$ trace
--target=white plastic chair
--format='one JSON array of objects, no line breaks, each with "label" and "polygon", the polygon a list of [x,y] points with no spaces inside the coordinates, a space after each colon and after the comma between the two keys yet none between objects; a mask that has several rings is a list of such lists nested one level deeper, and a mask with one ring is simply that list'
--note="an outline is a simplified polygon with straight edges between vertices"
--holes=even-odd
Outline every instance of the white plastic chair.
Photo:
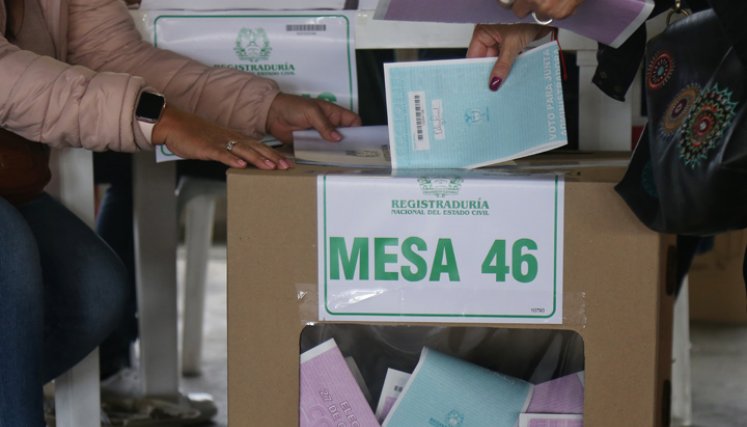
[{"label": "white plastic chair", "polygon": [[[97,427],[101,426],[99,370],[99,349],[94,349],[88,356],[67,372],[55,379],[55,414],[57,427]],[[92,153],[78,149],[53,150],[51,165],[55,179],[46,190],[57,197],[80,218],[93,228],[94,221],[94,187]]]},{"label": "white plastic chair", "polygon": [[200,375],[201,370],[203,331],[207,271],[210,249],[213,236],[213,226],[216,206],[219,200],[226,199],[226,182],[206,179],[186,177],[181,180],[177,189],[177,202],[178,212],[185,214],[185,232],[186,264],[182,334],[182,374],[188,376]]},{"label": "white plastic chair", "polygon": [[672,390],[672,417],[673,425],[682,426],[691,426],[693,422],[692,401],[691,343],[689,323],[690,319],[689,306],[689,289],[687,276],[683,284],[674,306],[673,343]]},{"label": "white plastic chair", "polygon": [[93,351],[83,360],[67,372],[55,380],[55,415],[57,427],[99,427],[101,423],[99,376],[99,354],[98,348]]}]

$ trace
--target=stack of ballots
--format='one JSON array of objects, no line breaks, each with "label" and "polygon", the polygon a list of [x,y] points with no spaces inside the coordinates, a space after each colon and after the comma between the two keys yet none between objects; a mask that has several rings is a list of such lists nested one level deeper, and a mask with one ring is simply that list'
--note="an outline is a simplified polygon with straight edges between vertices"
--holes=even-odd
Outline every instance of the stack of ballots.
[{"label": "stack of ballots", "polygon": [[301,427],[324,425],[318,422],[330,421],[336,426],[389,427],[431,426],[437,427],[483,426],[500,427],[583,427],[584,372],[576,373],[535,385],[526,381],[496,372],[429,348],[423,348],[419,361],[412,374],[391,369],[387,373],[375,413],[367,403],[364,396],[369,393],[362,379],[356,380],[333,339],[301,354]]}]

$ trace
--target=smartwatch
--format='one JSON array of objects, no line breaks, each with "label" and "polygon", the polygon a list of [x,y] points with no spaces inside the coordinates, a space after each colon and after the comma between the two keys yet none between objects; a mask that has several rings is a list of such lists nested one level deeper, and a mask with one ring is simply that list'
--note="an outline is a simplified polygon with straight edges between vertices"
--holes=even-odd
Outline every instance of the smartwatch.
[{"label": "smartwatch", "polygon": [[147,141],[152,144],[152,133],[155,125],[161,117],[166,105],[165,98],[163,95],[156,93],[147,91],[143,91],[140,95],[136,108],[135,117]]}]

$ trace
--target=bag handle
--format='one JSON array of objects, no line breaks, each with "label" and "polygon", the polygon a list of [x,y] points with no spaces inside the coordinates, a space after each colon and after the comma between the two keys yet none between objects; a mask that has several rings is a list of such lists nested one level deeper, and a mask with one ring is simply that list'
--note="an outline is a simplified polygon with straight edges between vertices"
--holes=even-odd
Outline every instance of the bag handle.
[{"label": "bag handle", "polygon": [[671,21],[671,20],[674,15],[681,15],[684,17],[691,15],[691,11],[687,8],[683,8],[682,4],[682,0],[675,0],[672,8],[667,16],[666,23],[668,27]]}]

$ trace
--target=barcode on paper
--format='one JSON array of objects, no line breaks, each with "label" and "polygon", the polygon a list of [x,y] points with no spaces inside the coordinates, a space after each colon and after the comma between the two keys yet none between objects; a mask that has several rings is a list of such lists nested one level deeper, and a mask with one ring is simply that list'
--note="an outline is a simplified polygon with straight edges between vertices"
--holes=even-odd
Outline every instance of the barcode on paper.
[{"label": "barcode on paper", "polygon": [[416,151],[430,150],[430,144],[427,126],[427,120],[426,112],[424,105],[426,101],[424,92],[420,91],[418,92],[409,92],[408,95],[412,139],[413,141],[413,149]]},{"label": "barcode on paper", "polygon": [[322,32],[326,31],[327,26],[324,24],[290,24],[286,25],[286,32]]}]

